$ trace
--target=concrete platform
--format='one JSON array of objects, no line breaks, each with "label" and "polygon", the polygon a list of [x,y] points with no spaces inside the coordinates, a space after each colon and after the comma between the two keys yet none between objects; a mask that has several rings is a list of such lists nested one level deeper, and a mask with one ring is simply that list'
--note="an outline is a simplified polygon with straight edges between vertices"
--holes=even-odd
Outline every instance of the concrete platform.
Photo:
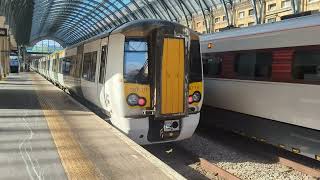
[{"label": "concrete platform", "polygon": [[33,72],[29,73],[12,74],[5,80],[0,82],[0,179],[5,179],[9,180],[18,179],[122,179],[184,179],[182,176],[131,140],[59,89],[51,84],[39,75]]}]

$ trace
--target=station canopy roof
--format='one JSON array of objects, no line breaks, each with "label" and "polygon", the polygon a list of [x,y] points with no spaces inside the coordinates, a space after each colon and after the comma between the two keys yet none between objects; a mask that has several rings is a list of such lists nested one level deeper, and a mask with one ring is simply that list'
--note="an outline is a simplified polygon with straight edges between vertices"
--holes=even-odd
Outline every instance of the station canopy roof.
[{"label": "station canopy roof", "polygon": [[189,26],[189,23],[194,15],[201,16],[208,16],[212,10],[226,3],[232,4],[231,0],[0,0],[0,12],[6,16],[7,22],[11,28],[17,40],[18,44],[32,44],[44,39],[53,39],[65,46],[74,44],[91,37],[109,30],[124,23],[138,19],[161,19],[179,22],[184,22],[184,24]]}]

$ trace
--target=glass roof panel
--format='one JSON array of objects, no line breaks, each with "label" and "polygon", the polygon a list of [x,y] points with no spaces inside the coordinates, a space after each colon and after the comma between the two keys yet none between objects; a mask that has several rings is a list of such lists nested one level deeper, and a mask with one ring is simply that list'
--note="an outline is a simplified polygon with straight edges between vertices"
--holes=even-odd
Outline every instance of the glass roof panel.
[{"label": "glass roof panel", "polygon": [[[73,44],[97,34],[107,31],[115,27],[132,20],[146,18],[154,18],[175,21],[179,22],[193,28],[192,22],[194,16],[201,16],[205,18],[211,12],[219,7],[225,7],[223,2],[240,2],[240,0],[0,0],[0,12],[4,14],[9,19],[8,23],[12,28],[18,44],[26,44],[41,39],[49,37],[59,40],[67,45]],[[252,2],[256,0],[242,0],[241,3],[245,1]],[[226,11],[233,11],[225,8]],[[260,3],[265,0],[259,0]],[[22,32],[21,29],[27,29]]]}]

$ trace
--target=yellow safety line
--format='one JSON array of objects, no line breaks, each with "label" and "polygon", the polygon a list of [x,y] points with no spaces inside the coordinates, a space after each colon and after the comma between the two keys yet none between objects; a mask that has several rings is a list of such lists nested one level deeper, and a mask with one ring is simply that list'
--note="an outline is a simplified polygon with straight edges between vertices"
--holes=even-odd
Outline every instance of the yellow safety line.
[{"label": "yellow safety line", "polygon": [[[64,119],[59,112],[54,110],[50,105],[49,100],[44,98],[37,90],[36,93],[40,104],[43,110],[44,115],[51,133],[59,155],[63,166],[69,180],[78,179],[86,179],[90,180],[96,179],[100,179],[97,173],[96,169],[94,165],[90,160],[86,158],[85,154],[82,151],[80,145],[74,138],[70,129]],[[37,88],[39,91],[39,84]],[[50,98],[49,96],[45,98]]]}]

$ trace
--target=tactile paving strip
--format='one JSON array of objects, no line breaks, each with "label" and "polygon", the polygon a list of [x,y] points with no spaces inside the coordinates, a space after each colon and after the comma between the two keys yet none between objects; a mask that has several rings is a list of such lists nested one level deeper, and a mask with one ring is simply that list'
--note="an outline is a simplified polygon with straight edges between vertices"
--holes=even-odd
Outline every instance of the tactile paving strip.
[{"label": "tactile paving strip", "polygon": [[[101,179],[99,173],[98,174],[94,165],[90,160],[86,158],[85,154],[82,152],[80,144],[75,140],[68,126],[64,121],[63,116],[60,115],[58,111],[56,111],[46,94],[45,98],[41,92],[42,91],[37,91],[38,100],[42,108],[53,138],[55,144],[63,166],[68,177],[68,179],[88,179],[92,180],[97,179]],[[42,88],[38,85],[36,85],[37,90]],[[37,78],[36,76],[33,77]]]}]

